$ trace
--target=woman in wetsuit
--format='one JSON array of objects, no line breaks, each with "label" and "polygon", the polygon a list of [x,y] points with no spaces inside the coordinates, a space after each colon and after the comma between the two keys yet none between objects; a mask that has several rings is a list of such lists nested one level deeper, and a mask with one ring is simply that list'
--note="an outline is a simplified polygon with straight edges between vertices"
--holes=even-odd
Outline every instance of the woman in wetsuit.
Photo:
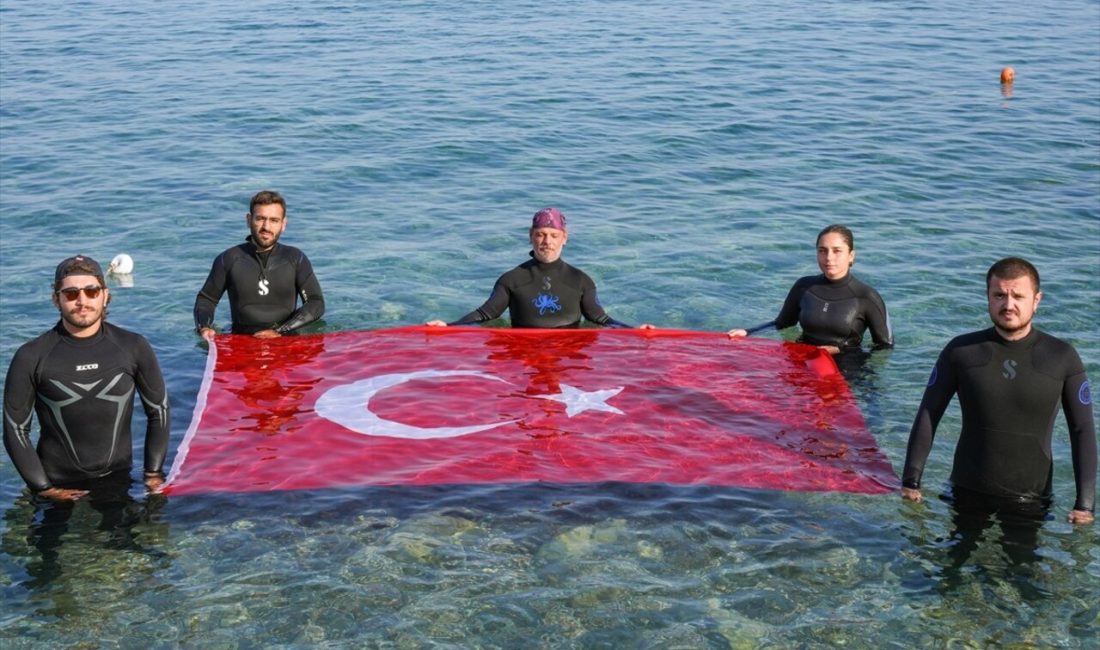
[{"label": "woman in wetsuit", "polygon": [[850,269],[855,260],[854,239],[850,230],[842,225],[830,225],[821,231],[817,238],[817,261],[822,274],[800,278],[790,290],[779,314],[774,320],[746,329],[734,329],[727,332],[731,338],[742,337],[770,327],[781,330],[799,323],[802,329],[799,341],[821,347],[834,354],[861,350],[864,332],[870,328],[874,349],[893,347],[893,340],[889,318],[885,304],[877,292],[851,275]]}]

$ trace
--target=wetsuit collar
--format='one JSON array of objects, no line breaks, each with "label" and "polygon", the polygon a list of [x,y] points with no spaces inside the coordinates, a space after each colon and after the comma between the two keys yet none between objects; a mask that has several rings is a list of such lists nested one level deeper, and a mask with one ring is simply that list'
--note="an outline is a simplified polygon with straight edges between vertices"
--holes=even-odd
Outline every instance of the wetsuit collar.
[{"label": "wetsuit collar", "polygon": [[1017,340],[1009,340],[1004,338],[995,327],[990,327],[991,338],[1002,345],[1013,347],[1027,347],[1034,343],[1038,336],[1039,332],[1033,323],[1029,332],[1025,337]]},{"label": "wetsuit collar", "polygon": [[838,286],[842,286],[847,284],[851,281],[853,276],[850,271],[846,275],[841,278],[836,280],[832,280],[826,277],[824,273],[821,274],[821,278],[827,283],[831,285]]},{"label": "wetsuit collar", "polygon": [[92,335],[85,337],[78,337],[72,334],[64,325],[63,319],[59,319],[54,329],[62,337],[74,343],[83,345],[96,341],[103,336],[106,326],[106,322],[101,320],[99,329]]},{"label": "wetsuit collar", "polygon": [[277,240],[272,247],[266,251],[260,251],[256,245],[253,239],[251,234],[246,237],[246,242],[250,249],[251,253],[255,255],[264,254],[270,253],[274,251],[279,247],[280,243]]},{"label": "wetsuit collar", "polygon": [[540,261],[536,258],[533,250],[528,253],[533,261],[537,264],[540,269],[546,270],[550,270],[558,268],[564,263],[563,258],[559,256],[554,262],[545,263]]}]

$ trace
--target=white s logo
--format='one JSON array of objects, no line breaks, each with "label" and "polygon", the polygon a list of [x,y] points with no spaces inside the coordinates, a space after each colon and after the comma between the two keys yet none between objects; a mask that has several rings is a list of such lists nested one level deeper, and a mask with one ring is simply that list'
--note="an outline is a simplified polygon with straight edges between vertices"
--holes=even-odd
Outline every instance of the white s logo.
[{"label": "white s logo", "polygon": [[269,285],[267,279],[260,279],[258,283],[258,295],[264,296],[269,294]]}]

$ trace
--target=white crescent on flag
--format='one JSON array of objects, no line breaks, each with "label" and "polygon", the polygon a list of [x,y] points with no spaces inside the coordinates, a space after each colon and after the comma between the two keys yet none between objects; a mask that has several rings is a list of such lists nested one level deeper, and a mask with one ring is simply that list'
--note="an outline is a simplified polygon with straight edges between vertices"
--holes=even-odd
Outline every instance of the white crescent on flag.
[{"label": "white crescent on flag", "polygon": [[503,379],[490,374],[474,371],[425,370],[413,372],[378,375],[332,388],[320,396],[315,405],[315,413],[360,434],[411,439],[451,438],[483,431],[507,424],[513,424],[516,420],[457,427],[417,427],[382,418],[369,409],[370,399],[380,391],[412,380],[456,376],[470,376],[508,383]]}]

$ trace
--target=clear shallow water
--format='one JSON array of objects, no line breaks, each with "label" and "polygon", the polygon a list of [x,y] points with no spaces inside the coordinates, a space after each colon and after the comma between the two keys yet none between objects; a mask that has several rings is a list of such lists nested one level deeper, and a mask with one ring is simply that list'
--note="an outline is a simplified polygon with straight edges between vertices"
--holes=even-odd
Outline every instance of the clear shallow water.
[{"label": "clear shallow water", "polygon": [[[498,274],[523,259],[526,219],[539,206],[558,204],[571,219],[568,259],[595,277],[608,312],[623,320],[714,331],[769,319],[796,277],[815,271],[812,236],[826,223],[846,222],[857,234],[857,275],[879,289],[890,307],[899,348],[876,358],[852,384],[880,445],[900,471],[908,430],[932,360],[950,336],[986,326],[981,284],[988,264],[1009,253],[1034,260],[1045,278],[1040,326],[1075,343],[1093,377],[1100,376],[1100,300],[1100,10],[1094,2],[898,2],[746,3],[564,2],[319,4],[185,2],[170,8],[140,0],[128,4],[4,3],[0,8],[0,364],[56,319],[47,294],[50,270],[65,255],[131,253],[138,264],[132,287],[116,286],[111,320],[146,334],[157,348],[173,398],[175,443],[187,427],[205,358],[191,331],[190,306],[215,254],[243,237],[247,198],[261,187],[279,188],[291,201],[287,241],[309,252],[327,294],[326,330],[377,328],[459,315],[481,302]],[[43,534],[9,460],[0,461],[3,645],[376,645],[398,647],[787,647],[844,643],[856,647],[1027,645],[1087,648],[1100,627],[1100,548],[1095,527],[1075,530],[1063,521],[1073,490],[1063,423],[1056,430],[1056,519],[1042,528],[1038,565],[1013,568],[991,540],[956,577],[946,570],[950,511],[938,500],[918,508],[887,498],[622,485],[377,490],[148,501],[138,491],[120,530],[103,532],[100,514],[80,504],[53,557],[34,544]],[[931,489],[947,477],[958,416],[949,410],[925,478]],[[1018,70],[1010,97],[996,81],[1005,64]]]}]

